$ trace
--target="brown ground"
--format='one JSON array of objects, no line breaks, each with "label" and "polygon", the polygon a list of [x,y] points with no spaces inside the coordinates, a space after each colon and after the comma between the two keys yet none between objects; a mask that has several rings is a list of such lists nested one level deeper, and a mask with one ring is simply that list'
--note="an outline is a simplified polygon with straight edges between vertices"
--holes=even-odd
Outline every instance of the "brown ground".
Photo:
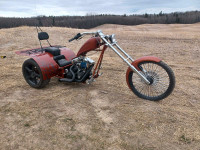
[{"label": "brown ground", "polygon": [[[102,29],[105,34],[115,33],[119,43],[131,56],[136,59],[145,55],[153,55],[161,58],[172,67],[176,76],[176,86],[174,92],[167,98],[159,102],[153,102],[144,100],[137,97],[131,92],[126,84],[125,75],[127,67],[115,53],[110,50],[105,54],[102,71],[104,74],[91,85],[70,83],[59,83],[56,78],[53,78],[47,87],[39,90],[31,88],[25,81],[22,75],[21,68],[23,62],[27,57],[17,56],[14,51],[31,48],[39,47],[35,28],[31,27],[23,27],[0,30],[0,55],[7,55],[6,59],[0,59],[0,144],[0,149],[45,149],[49,150],[58,149],[81,149],[90,150],[99,149],[118,150],[122,149],[131,150],[177,150],[181,149],[196,150],[200,150],[200,40],[200,24],[178,25],[145,25],[134,26],[104,25],[92,30]],[[83,30],[64,28],[50,28],[42,28],[49,33],[52,45],[58,44],[67,46],[77,52],[81,45],[87,38],[70,43],[66,42],[77,33],[88,30]]]}]

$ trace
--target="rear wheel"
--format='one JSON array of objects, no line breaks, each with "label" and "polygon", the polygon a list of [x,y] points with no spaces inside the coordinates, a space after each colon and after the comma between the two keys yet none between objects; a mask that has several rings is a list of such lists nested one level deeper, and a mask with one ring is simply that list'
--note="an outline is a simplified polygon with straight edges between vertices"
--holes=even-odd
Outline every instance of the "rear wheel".
[{"label": "rear wheel", "polygon": [[23,75],[26,81],[31,87],[36,88],[41,88],[45,86],[49,83],[50,79],[48,79],[44,80],[43,77],[42,72],[38,64],[32,59],[30,59],[26,60],[23,64],[22,69]]},{"label": "rear wheel", "polygon": [[132,71],[129,73],[128,77],[128,81],[131,89],[138,97],[149,100],[156,101],[163,99],[170,95],[173,90],[175,86],[175,77],[173,72],[169,66],[163,62],[162,61],[158,62],[144,61],[140,63],[139,62],[138,67],[142,70],[141,72],[150,82],[150,84],[146,84],[137,74]]}]

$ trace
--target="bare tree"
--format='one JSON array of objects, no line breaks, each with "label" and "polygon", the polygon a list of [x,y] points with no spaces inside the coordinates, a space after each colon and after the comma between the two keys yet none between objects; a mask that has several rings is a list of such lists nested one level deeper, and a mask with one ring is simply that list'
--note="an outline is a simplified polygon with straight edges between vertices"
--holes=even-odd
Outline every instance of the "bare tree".
[{"label": "bare tree", "polygon": [[10,18],[0,17],[0,28],[8,28],[22,26],[26,25],[29,26],[33,26],[37,25],[42,26],[55,26],[64,27],[79,28],[83,28],[87,29],[95,27],[104,24],[110,24],[131,25],[136,25],[148,23],[153,24],[159,23],[162,24],[168,24],[179,23],[186,24],[200,22],[200,11],[180,12],[178,12],[166,14],[161,11],[159,14],[149,14],[145,13],[144,15],[114,15],[102,14],[98,15],[94,14],[88,14],[85,16],[40,16],[29,18]]}]

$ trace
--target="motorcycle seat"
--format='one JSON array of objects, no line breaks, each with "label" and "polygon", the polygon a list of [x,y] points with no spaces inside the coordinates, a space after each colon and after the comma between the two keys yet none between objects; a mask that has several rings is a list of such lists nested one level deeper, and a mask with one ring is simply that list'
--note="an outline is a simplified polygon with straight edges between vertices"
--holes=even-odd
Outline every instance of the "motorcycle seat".
[{"label": "motorcycle seat", "polygon": [[57,56],[52,57],[54,58],[54,59],[60,67],[65,67],[63,66],[69,65],[73,62],[69,61],[66,60],[64,55],[59,55]]},{"label": "motorcycle seat", "polygon": [[47,47],[46,49],[45,47],[45,52],[51,53],[53,56],[57,56],[60,55],[60,49],[55,47]]},{"label": "motorcycle seat", "polygon": [[58,65],[61,67],[62,67],[72,64],[72,62],[70,61],[65,60],[67,59],[61,59],[57,61]]}]

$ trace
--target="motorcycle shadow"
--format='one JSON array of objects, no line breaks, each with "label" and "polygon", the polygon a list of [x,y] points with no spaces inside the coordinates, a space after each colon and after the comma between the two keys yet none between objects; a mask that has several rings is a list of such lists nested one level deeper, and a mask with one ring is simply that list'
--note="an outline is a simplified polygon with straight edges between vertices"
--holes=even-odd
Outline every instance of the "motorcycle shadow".
[{"label": "motorcycle shadow", "polygon": [[49,84],[50,85],[48,85],[45,87],[43,88],[46,89],[57,88],[57,87],[59,88],[64,87],[68,89],[72,88],[75,89],[83,89],[91,87],[93,87],[96,85],[92,84],[88,84],[85,82],[61,82],[56,78],[52,78]]}]

